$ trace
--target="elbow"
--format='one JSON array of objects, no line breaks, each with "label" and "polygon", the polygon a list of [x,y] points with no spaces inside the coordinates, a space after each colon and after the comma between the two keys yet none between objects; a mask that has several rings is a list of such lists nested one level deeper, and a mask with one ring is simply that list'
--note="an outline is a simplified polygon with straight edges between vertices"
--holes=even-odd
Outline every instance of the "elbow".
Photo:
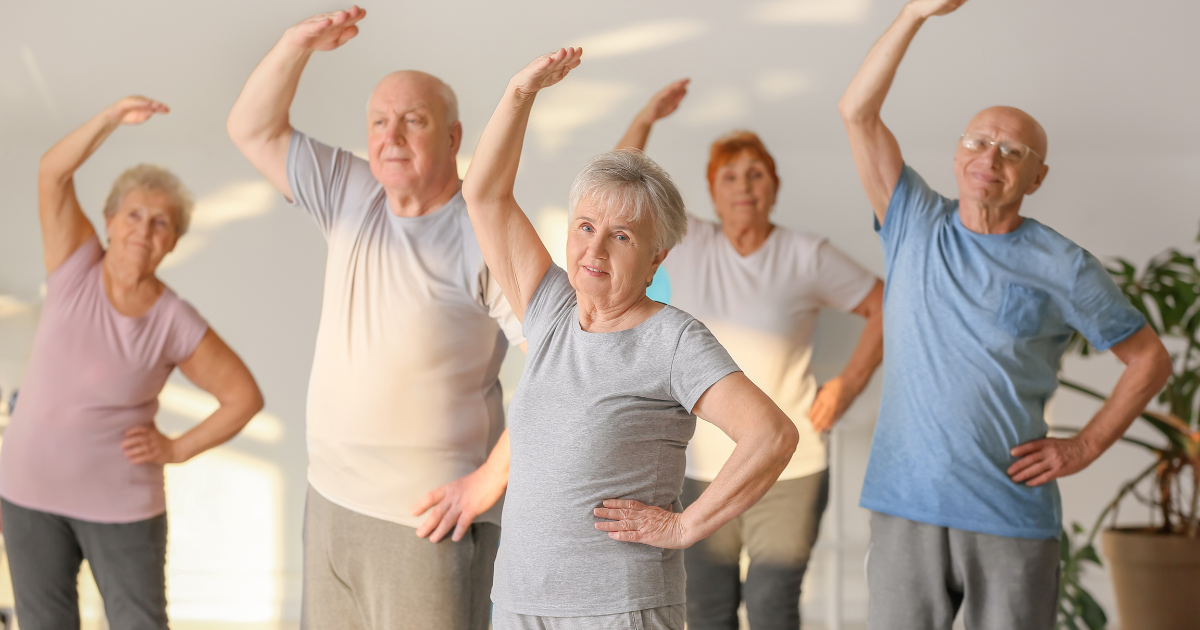
[{"label": "elbow", "polygon": [[846,125],[850,125],[860,117],[861,113],[861,109],[848,95],[844,95],[838,102],[838,112],[843,121]]},{"label": "elbow", "polygon": [[781,467],[785,467],[791,459],[799,443],[799,434],[797,429],[793,422],[785,416],[779,426],[774,440],[778,457]]},{"label": "elbow", "polygon": [[1156,370],[1154,385],[1155,392],[1161,391],[1166,385],[1173,372],[1174,367],[1169,353],[1160,342],[1157,347],[1155,360]]}]

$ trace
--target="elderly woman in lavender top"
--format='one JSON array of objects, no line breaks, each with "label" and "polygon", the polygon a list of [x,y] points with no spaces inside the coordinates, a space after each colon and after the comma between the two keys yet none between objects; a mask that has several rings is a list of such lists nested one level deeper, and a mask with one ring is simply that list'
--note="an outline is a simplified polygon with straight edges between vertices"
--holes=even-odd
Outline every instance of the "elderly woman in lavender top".
[{"label": "elderly woman in lavender top", "polygon": [[[484,257],[524,328],[529,345],[525,369],[510,408],[510,450],[508,485],[492,599],[494,628],[684,628],[684,571],[681,551],[749,508],[766,492],[790,458],[798,439],[794,424],[766,395],[749,381],[708,330],[686,312],[649,300],[645,290],[656,270],[687,229],[682,196],[666,173],[639,151],[620,151],[597,156],[582,170],[571,189],[565,270],[556,266],[514,197],[514,184],[525,131],[536,92],[560,81],[580,63],[581,49],[564,49],[537,59],[513,78],[480,140],[462,190]],[[697,413],[732,437],[736,447],[713,484],[684,511],[680,505],[686,445],[696,427]]]},{"label": "elderly woman in lavender top", "polygon": [[[109,246],[105,249],[76,197],[73,174],[114,130],[169,112],[165,105],[142,97],[127,97],[109,107],[48,150],[39,162],[38,193],[47,280],[45,301],[22,391],[0,453],[0,504],[18,615],[25,630],[78,628],[80,624],[76,580],[83,559],[88,560],[113,629],[167,629],[165,585],[166,523],[163,466],[182,462],[235,436],[263,405],[260,390],[245,365],[194,309],[156,277],[156,269],[187,229],[192,203],[176,176],[157,166],[139,165],[119,176],[103,209]],[[211,416],[178,438],[166,437],[156,427],[157,397],[176,365],[196,385],[215,396],[221,405]]]}]

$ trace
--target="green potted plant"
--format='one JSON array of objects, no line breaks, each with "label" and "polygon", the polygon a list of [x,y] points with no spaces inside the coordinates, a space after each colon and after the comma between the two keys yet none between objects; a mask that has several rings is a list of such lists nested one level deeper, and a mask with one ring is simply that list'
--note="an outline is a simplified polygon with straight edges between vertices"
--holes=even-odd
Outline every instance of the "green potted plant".
[{"label": "green potted plant", "polygon": [[[1173,352],[1174,372],[1156,400],[1166,408],[1164,413],[1145,411],[1140,417],[1160,434],[1158,444],[1127,437],[1122,440],[1145,449],[1152,459],[1148,466],[1121,488],[1080,543],[1075,540],[1086,532],[1078,525],[1063,536],[1063,572],[1059,603],[1059,628],[1096,630],[1105,626],[1107,616],[1079,581],[1087,564],[1101,564],[1093,543],[1099,533],[1113,580],[1122,630],[1179,630],[1200,628],[1200,462],[1200,338],[1200,271],[1196,256],[1170,249],[1153,258],[1141,272],[1127,260],[1117,259],[1109,272],[1125,294]],[[1116,515],[1122,500],[1130,494],[1151,507],[1152,521],[1141,527],[1116,527]],[[1080,383],[1062,377],[1061,386],[1103,401],[1106,396]],[[1095,351],[1078,333],[1071,341],[1071,350],[1085,356]],[[1103,524],[1110,516],[1112,525],[1105,529]],[[1074,431],[1056,426],[1053,431]]]}]

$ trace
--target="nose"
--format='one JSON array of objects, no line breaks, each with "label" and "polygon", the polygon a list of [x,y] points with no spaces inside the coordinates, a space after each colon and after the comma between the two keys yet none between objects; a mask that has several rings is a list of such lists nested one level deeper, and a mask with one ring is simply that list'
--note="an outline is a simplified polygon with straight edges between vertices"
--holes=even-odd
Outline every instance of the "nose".
[{"label": "nose", "polygon": [[389,125],[387,137],[392,144],[399,146],[403,146],[406,142],[403,125],[394,122]]},{"label": "nose", "polygon": [[587,250],[588,255],[593,259],[602,260],[607,258],[607,239],[600,237],[598,238],[592,238]]}]

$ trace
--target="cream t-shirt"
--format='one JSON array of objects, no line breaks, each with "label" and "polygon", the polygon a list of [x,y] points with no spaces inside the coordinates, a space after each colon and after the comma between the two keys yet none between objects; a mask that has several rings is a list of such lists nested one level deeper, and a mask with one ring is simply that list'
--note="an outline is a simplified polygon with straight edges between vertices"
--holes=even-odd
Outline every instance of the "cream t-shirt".
[{"label": "cream t-shirt", "polygon": [[[827,468],[826,435],[813,430],[807,414],[818,389],[810,368],[817,317],[822,306],[849,312],[859,305],[873,287],[877,278],[830,244],[826,239],[776,226],[762,246],[744,258],[733,247],[718,224],[689,216],[687,239],[670,252],[664,263],[671,286],[671,305],[688,312],[707,326],[746,374],[759,387],[793,420],[800,434],[799,446],[779,479],[796,479]],[[687,450],[687,477],[711,482],[734,450],[735,443],[712,423],[700,422]]]},{"label": "cream t-shirt", "polygon": [[[287,174],[295,204],[307,210],[323,230],[328,244],[322,311],[308,393],[307,428],[310,485],[330,501],[361,514],[416,528],[425,518],[411,516],[411,507],[427,492],[473,471],[484,462],[504,428],[499,370],[509,344],[523,343],[520,324],[486,267],[460,194],[431,214],[410,218],[395,217],[366,160],[293,132],[288,155]],[[478,518],[499,525],[500,504]]]}]

